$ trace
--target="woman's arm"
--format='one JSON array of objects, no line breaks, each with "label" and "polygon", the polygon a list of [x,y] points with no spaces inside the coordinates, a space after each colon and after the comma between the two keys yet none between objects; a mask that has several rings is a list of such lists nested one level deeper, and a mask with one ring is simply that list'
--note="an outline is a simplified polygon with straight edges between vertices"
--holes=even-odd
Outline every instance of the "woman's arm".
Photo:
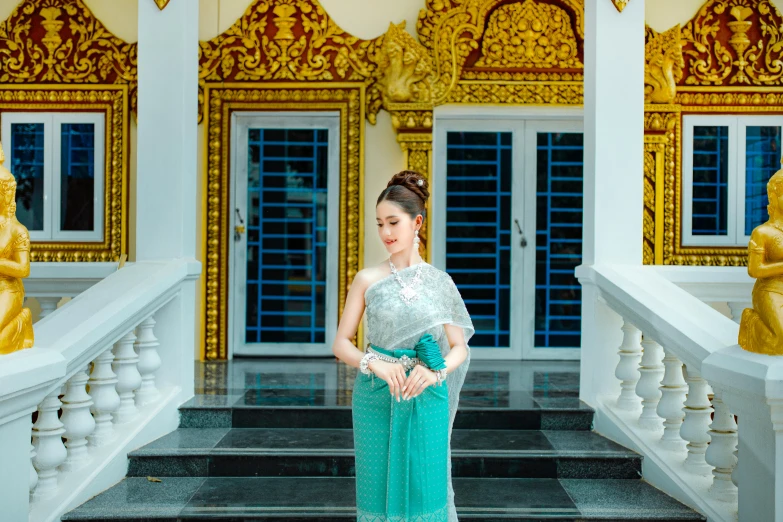
[{"label": "woman's arm", "polygon": [[349,365],[358,368],[365,353],[355,347],[351,341],[356,334],[364,312],[364,293],[368,285],[366,276],[361,270],[351,283],[346,299],[344,308],[332,348],[333,352],[340,360]]},{"label": "woman's arm", "polygon": [[447,367],[447,373],[451,373],[455,369],[461,365],[466,359],[468,354],[463,332],[462,328],[453,324],[444,324],[444,327],[450,347],[449,353],[444,357]]}]

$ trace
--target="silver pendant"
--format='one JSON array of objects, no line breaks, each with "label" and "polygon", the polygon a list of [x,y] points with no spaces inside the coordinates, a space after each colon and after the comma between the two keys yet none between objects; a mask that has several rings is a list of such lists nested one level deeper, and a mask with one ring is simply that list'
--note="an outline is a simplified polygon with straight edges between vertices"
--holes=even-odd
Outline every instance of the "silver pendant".
[{"label": "silver pendant", "polygon": [[410,304],[415,301],[418,297],[418,293],[410,286],[405,286],[400,290],[400,294],[401,298],[406,304]]}]

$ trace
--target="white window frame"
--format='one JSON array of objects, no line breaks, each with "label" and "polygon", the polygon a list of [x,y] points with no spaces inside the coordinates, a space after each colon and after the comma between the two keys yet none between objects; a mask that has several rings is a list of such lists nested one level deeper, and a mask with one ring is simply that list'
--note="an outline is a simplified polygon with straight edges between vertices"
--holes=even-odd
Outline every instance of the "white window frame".
[{"label": "white window frame", "polygon": [[[6,144],[5,150],[10,162],[13,151],[11,147],[11,127],[14,124],[35,123],[44,124],[44,181],[43,230],[30,230],[31,241],[76,241],[99,242],[104,240],[105,135],[105,115],[101,112],[54,112],[40,113],[6,112],[2,114],[1,141]],[[94,206],[93,211],[94,229],[90,231],[72,231],[62,230],[60,222],[61,200],[60,196],[61,182],[61,155],[60,129],[63,124],[83,124],[93,124],[95,129],[94,162]]]},{"label": "white window frame", "polygon": [[[745,144],[747,126],[783,127],[783,116],[707,115],[686,115],[683,119],[683,153],[682,174],[683,178],[682,231],[682,246],[746,246],[751,238],[744,233],[745,225],[745,196],[746,192],[745,181],[746,174],[745,169],[746,155]],[[727,235],[693,235],[692,228],[693,202],[693,144],[694,130],[695,126],[728,126],[728,145],[727,230]]]}]

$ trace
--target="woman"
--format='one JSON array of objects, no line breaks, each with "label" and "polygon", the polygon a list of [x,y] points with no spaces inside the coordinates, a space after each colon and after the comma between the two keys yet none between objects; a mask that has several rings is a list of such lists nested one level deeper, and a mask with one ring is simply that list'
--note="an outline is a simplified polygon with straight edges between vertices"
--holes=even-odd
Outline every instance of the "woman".
[{"label": "woman", "polygon": [[[335,355],[347,364],[359,368],[353,390],[353,419],[355,451],[357,522],[444,522],[457,520],[451,481],[450,437],[460,392],[470,361],[468,342],[475,330],[458,290],[448,275],[424,262],[418,253],[419,231],[426,216],[426,203],[429,196],[427,180],[414,171],[403,171],[394,176],[377,200],[376,217],[379,235],[390,255],[389,259],[377,266],[364,269],[357,274],[348,293],[333,348]],[[368,351],[361,352],[351,343],[366,307]]]}]

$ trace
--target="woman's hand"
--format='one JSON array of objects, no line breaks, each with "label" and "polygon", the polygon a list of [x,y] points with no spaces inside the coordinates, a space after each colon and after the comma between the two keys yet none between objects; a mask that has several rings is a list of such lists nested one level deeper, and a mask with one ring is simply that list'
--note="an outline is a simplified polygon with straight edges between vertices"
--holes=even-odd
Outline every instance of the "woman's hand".
[{"label": "woman's hand", "polygon": [[434,384],[437,382],[437,378],[436,373],[422,365],[417,364],[408,376],[403,386],[403,398],[406,400],[417,397],[423,392],[425,388]]},{"label": "woman's hand", "polygon": [[399,403],[406,376],[404,368],[400,363],[392,363],[379,360],[375,360],[370,363],[369,368],[380,378],[384,380],[389,385],[389,390],[393,398],[395,397]]}]

